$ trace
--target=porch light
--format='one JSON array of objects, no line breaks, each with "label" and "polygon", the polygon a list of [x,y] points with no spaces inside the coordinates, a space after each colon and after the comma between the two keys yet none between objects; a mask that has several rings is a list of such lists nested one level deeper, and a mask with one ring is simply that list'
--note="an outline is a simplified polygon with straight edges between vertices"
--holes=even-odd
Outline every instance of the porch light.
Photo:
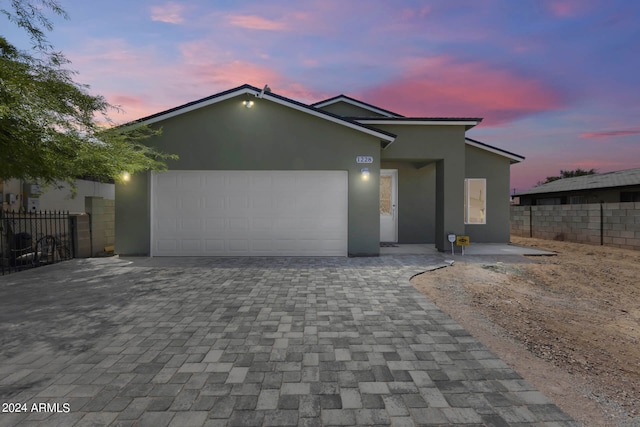
[{"label": "porch light", "polygon": [[250,108],[254,105],[254,101],[250,100],[245,100],[244,99],[243,104],[246,108]]},{"label": "porch light", "polygon": [[368,168],[362,168],[361,170],[361,174],[362,178],[364,181],[368,181],[370,177],[370,173]]},{"label": "porch light", "polygon": [[128,172],[125,171],[121,173],[121,180],[126,183],[127,182],[129,182],[131,178],[131,176],[129,172]]}]

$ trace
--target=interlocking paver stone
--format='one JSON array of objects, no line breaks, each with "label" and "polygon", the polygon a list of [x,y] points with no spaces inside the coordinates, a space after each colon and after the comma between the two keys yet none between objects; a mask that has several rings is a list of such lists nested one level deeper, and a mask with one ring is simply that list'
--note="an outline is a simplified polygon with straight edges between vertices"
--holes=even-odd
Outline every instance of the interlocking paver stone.
[{"label": "interlocking paver stone", "polygon": [[108,258],[71,261],[0,278],[0,394],[5,401],[70,402],[70,413],[1,414],[0,426],[24,422],[52,425],[224,426],[419,425],[449,424],[504,425],[523,423],[577,426],[575,422],[409,284],[409,277],[443,261],[441,255],[426,256],[386,256],[375,258]]}]

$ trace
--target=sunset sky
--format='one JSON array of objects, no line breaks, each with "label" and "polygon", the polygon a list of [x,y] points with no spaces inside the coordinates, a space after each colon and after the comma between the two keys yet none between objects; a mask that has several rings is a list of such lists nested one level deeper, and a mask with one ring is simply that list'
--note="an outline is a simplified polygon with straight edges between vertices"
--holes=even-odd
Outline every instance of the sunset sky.
[{"label": "sunset sky", "polygon": [[[102,95],[125,111],[112,116],[118,122],[139,118],[246,83],[261,87],[268,83],[273,92],[308,104],[342,93],[407,116],[436,117],[484,117],[482,124],[467,133],[469,137],[527,157],[523,163],[512,166],[512,188],[524,190],[550,175],[557,175],[560,169],[594,168],[601,172],[640,167],[640,1],[623,0],[447,0],[433,1],[387,0],[233,1],[229,0],[174,2],[140,0],[97,2],[82,0],[59,0],[70,20],[57,19],[49,40],[70,59],[78,82],[89,84],[93,93]],[[28,38],[1,16],[0,33],[22,48],[29,48]]]}]

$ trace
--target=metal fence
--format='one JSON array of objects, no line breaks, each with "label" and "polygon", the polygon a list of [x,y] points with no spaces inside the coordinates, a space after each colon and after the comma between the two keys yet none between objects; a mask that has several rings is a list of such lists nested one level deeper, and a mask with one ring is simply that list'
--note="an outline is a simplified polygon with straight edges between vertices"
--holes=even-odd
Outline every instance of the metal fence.
[{"label": "metal fence", "polygon": [[26,269],[59,262],[73,258],[75,253],[72,225],[68,212],[52,211],[30,212],[12,212],[0,210],[0,269],[2,275]]}]

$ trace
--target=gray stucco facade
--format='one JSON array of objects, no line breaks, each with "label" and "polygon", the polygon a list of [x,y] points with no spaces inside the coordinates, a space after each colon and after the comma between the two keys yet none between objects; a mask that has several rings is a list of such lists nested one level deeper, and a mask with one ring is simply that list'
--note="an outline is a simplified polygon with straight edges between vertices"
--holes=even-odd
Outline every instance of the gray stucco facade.
[{"label": "gray stucco facade", "polygon": [[[270,93],[257,97],[259,89],[246,85],[215,96],[139,120],[162,129],[162,134],[148,143],[162,151],[179,155],[179,159],[168,163],[169,170],[195,171],[218,170],[284,170],[348,171],[348,255],[353,256],[378,256],[380,243],[379,182],[380,169],[396,169],[398,173],[398,243],[434,243],[440,251],[447,248],[446,233],[468,234],[473,242],[509,242],[509,164],[522,158],[492,147],[488,152],[483,145],[470,146],[465,137],[465,131],[481,119],[410,119],[348,98],[331,100],[320,106],[310,106]],[[150,255],[150,230],[152,219],[150,173],[134,174],[130,182],[116,184],[116,251],[121,254]],[[464,182],[467,177],[487,178],[487,224],[469,226],[464,223]],[[356,162],[356,156],[368,156],[374,161],[365,165]],[[368,167],[370,179],[362,180],[362,166]],[[248,99],[254,102],[252,108],[246,108],[242,103]]]}]

